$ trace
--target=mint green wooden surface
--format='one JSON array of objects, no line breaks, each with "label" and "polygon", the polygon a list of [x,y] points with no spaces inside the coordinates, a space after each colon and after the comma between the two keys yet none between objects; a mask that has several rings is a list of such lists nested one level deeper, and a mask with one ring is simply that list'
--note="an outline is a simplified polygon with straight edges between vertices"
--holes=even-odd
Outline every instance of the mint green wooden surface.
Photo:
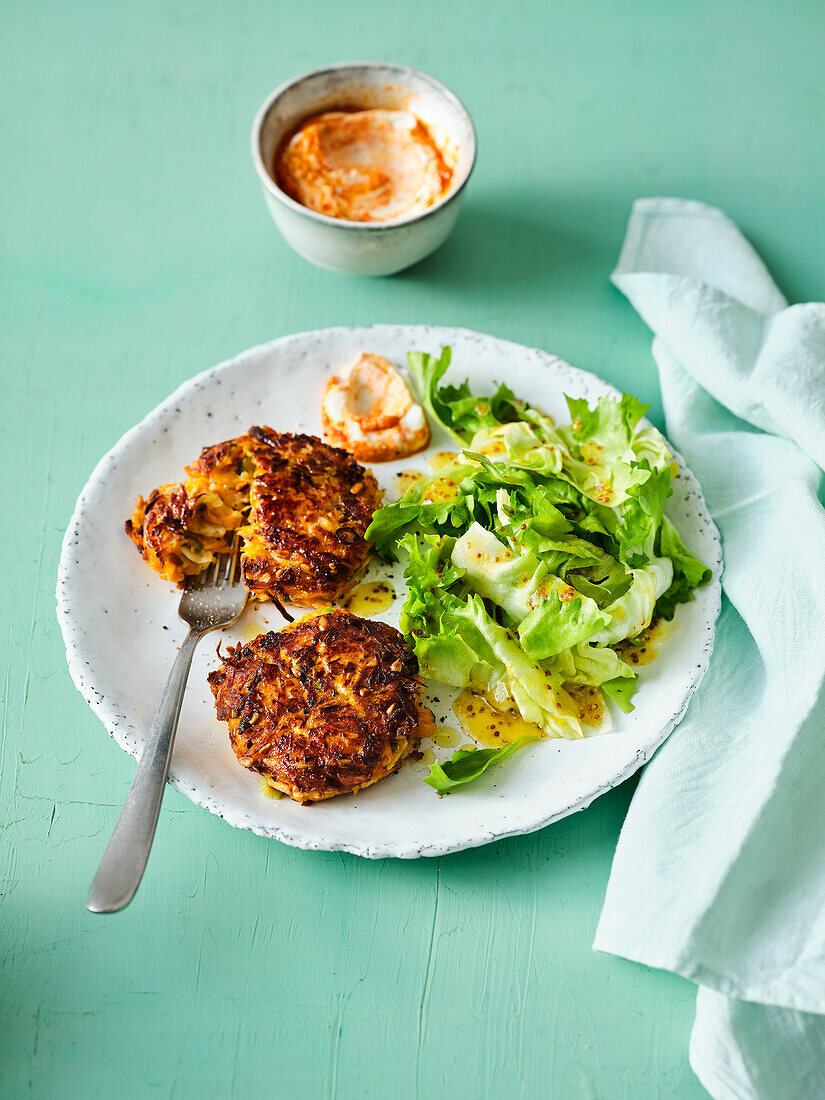
[{"label": "mint green wooden surface", "polygon": [[[718,203],[743,226],[793,299],[824,296],[825,10],[820,0],[793,3],[428,0],[382,12],[369,2],[4,3],[0,41],[3,173],[0,198],[3,490],[4,647],[9,657],[3,696],[0,1095],[45,1097],[550,1098],[694,1098],[704,1096],[686,1062],[694,992],[687,982],[590,951],[612,854],[633,783],[540,833],[434,861],[407,863],[301,852],[236,830],[168,790],[148,874],[131,908],[115,918],[89,915],[82,901],[134,768],[82,702],[66,672],[52,596],[60,539],[78,492],[101,453],[180,381],[243,348],[288,332],[330,325],[393,321],[462,324],[549,349],[660,406],[646,331],[607,281],[634,196],[673,193]],[[327,61],[393,59],[421,67],[453,86],[476,119],[481,154],[457,231],[439,254],[391,281],[356,280],[315,270],[286,250],[268,219],[247,152],[250,118],[272,86]]]}]

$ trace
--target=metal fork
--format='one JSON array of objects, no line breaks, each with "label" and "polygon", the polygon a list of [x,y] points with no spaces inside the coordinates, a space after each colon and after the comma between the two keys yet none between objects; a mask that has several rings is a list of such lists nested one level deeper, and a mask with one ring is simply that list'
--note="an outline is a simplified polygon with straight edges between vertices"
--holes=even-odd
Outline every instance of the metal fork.
[{"label": "metal fork", "polygon": [[190,628],[173,665],[122,811],[87,895],[86,906],[92,912],[115,912],[125,907],[135,894],[147,863],[157,824],[182,704],[195,647],[204,634],[214,629],[231,625],[241,616],[248,594],[240,582],[239,544],[237,539],[231,553],[219,556],[204,572],[188,580],[179,604],[179,615]]}]

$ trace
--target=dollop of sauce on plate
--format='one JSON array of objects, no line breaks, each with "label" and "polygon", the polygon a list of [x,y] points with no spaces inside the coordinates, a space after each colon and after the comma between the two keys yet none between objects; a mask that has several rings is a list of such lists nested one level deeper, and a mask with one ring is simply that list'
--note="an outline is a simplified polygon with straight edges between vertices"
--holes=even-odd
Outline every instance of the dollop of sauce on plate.
[{"label": "dollop of sauce on plate", "polygon": [[435,453],[428,458],[428,464],[432,473],[437,473],[455,459],[459,457],[457,452],[447,451],[442,451]]},{"label": "dollop of sauce on plate", "polygon": [[268,628],[257,621],[252,621],[242,625],[240,629],[240,636],[242,644],[247,644],[251,642],[260,635],[267,632]]},{"label": "dollop of sauce on plate", "polygon": [[354,111],[330,110],[307,119],[278,150],[275,157],[274,174],[277,183],[291,198],[313,211],[335,218],[363,222],[383,222],[424,211],[446,193],[452,181],[452,171],[427,126],[411,112],[403,110],[371,109]]},{"label": "dollop of sauce on plate", "polygon": [[278,789],[270,785],[264,776],[259,777],[259,790],[261,795],[268,799],[280,799],[283,797],[283,793]]},{"label": "dollop of sauce on plate", "polygon": [[454,481],[445,477],[432,479],[426,487],[422,495],[422,503],[448,503],[454,501],[458,495],[458,487]]},{"label": "dollop of sauce on plate", "polygon": [[653,620],[650,624],[642,633],[632,640],[626,640],[613,646],[623,660],[633,665],[648,665],[658,656],[660,643],[667,638],[675,628],[675,622],[668,622],[664,620]]},{"label": "dollop of sauce on plate", "polygon": [[402,496],[409,488],[423,480],[426,476],[422,471],[413,469],[407,469],[399,472],[395,475],[394,482],[395,491]]},{"label": "dollop of sauce on plate", "polygon": [[[452,709],[463,731],[484,747],[498,748],[527,737],[545,738],[549,735],[537,725],[527,721],[514,711],[497,709],[481,694],[465,689],[453,700]],[[569,712],[586,726],[599,727],[604,717],[604,702],[600,691],[596,687],[566,683],[565,687],[569,700]]]},{"label": "dollop of sauce on plate", "polygon": [[461,742],[461,734],[452,727],[442,726],[432,735],[432,742],[439,747],[444,748],[454,748],[459,746]]},{"label": "dollop of sauce on plate", "polygon": [[425,448],[430,441],[430,430],[423,409],[414,400],[404,380],[396,368],[382,357],[364,352],[346,373],[329,379],[322,400],[321,417],[325,441],[350,452],[359,462],[379,462],[405,458]]},{"label": "dollop of sauce on plate", "polygon": [[601,724],[604,718],[604,700],[600,690],[596,686],[567,683],[563,686],[571,702],[567,711],[585,725],[596,728]]},{"label": "dollop of sauce on plate", "polygon": [[472,737],[477,743],[485,747],[499,748],[526,737],[543,737],[545,733],[536,725],[526,721],[513,711],[499,711],[494,708],[480,695],[465,689],[457,696],[452,705],[452,709],[465,733]]},{"label": "dollop of sauce on plate", "polygon": [[382,581],[375,581],[361,583],[347,595],[342,603],[342,607],[356,615],[366,618],[379,614],[389,608],[395,599],[395,593],[390,585]]}]

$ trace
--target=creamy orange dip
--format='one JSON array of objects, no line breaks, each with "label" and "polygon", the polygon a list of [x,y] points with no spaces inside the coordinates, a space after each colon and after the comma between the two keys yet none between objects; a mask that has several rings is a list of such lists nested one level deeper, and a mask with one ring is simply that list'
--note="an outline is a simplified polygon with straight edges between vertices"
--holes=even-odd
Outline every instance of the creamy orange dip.
[{"label": "creamy orange dip", "polygon": [[426,125],[412,113],[402,110],[371,109],[359,111],[328,111],[308,119],[279,150],[275,159],[274,172],[277,183],[292,198],[313,211],[338,219],[381,222],[423,211],[446,193],[452,180],[452,172]]},{"label": "creamy orange dip", "polygon": [[322,398],[321,417],[325,442],[349,450],[359,462],[389,461],[406,457],[425,448],[429,444],[430,430],[423,409],[414,400],[404,380],[396,368],[384,358],[364,352],[352,365],[346,373],[329,379]]}]

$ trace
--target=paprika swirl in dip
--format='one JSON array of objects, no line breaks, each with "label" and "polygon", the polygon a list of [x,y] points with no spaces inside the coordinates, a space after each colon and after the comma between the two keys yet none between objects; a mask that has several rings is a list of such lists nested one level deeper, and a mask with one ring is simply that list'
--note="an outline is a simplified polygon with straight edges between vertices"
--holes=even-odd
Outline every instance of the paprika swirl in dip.
[{"label": "paprika swirl in dip", "polygon": [[384,222],[421,213],[447,194],[454,174],[427,126],[410,111],[387,109],[348,110],[330,110],[308,118],[283,142],[275,154],[273,175],[284,192],[306,208],[333,218],[359,222]]}]

